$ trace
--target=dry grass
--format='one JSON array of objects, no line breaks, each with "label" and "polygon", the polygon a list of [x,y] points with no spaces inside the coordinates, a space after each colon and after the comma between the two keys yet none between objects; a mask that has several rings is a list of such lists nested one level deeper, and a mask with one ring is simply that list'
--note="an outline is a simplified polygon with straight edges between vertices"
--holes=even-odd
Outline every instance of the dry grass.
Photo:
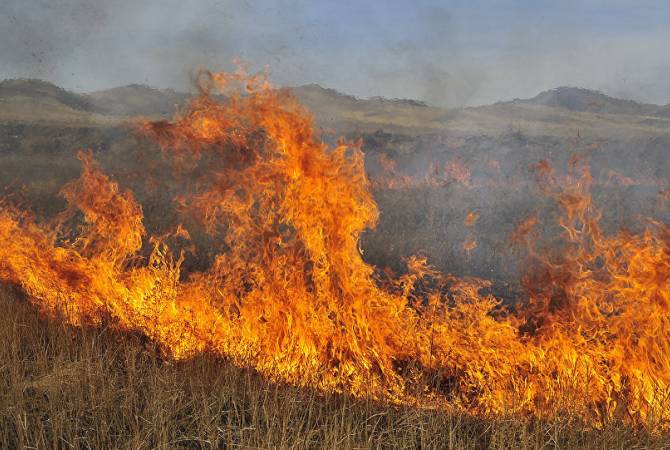
[{"label": "dry grass", "polygon": [[[143,336],[118,333],[108,328],[72,329],[56,319],[45,320],[19,296],[0,288],[0,411],[0,448],[97,448],[141,449],[160,448],[452,448],[460,449],[555,448],[627,449],[638,448],[670,448],[670,436],[658,436],[614,425],[602,431],[588,430],[566,416],[547,423],[511,417],[484,419],[413,408],[399,408],[340,395],[329,395],[267,382],[252,371],[235,368],[225,362],[205,355],[179,364],[164,360]],[[78,147],[93,147],[115,167],[129,170],[136,142],[126,139],[117,117],[102,116],[69,109],[47,99],[18,97],[1,102],[0,121],[4,121],[5,154],[0,158],[0,173],[6,180],[18,180],[28,188],[26,203],[41,216],[48,216],[63,206],[52,199],[65,181],[79,175],[79,166],[69,152]],[[653,128],[640,118],[565,112],[536,107],[495,106],[448,112],[437,108],[407,107],[393,103],[362,103],[357,100],[336,100],[316,94],[305,102],[314,109],[321,126],[346,132],[373,131],[378,128],[411,132],[504,133],[512,126],[530,134],[573,136],[578,127],[583,135],[651,136],[666,132],[669,120],[657,119]],[[429,208],[408,194],[383,194],[382,209],[403,212],[387,220],[393,233],[386,235],[383,222],[378,237],[377,251],[389,242],[400,242],[408,248],[396,247],[400,254],[416,253],[411,240],[398,239],[409,231],[435,245],[435,229],[446,228],[448,218],[467,212],[469,203],[449,197],[447,191],[429,196],[419,193],[418,197],[439,206],[416,233],[416,216],[423,221]],[[164,203],[143,203],[149,225],[165,217]],[[520,143],[510,147],[526,152],[528,147]],[[446,236],[437,242],[449,242]],[[420,240],[415,246],[426,247]]]},{"label": "dry grass", "polygon": [[548,423],[510,418],[487,420],[435,411],[393,407],[345,396],[328,395],[267,382],[251,371],[235,368],[223,361],[205,356],[176,364],[162,359],[145,339],[138,335],[118,333],[105,328],[73,329],[54,319],[45,321],[31,306],[5,288],[0,295],[0,437],[0,448],[103,448],[135,449],[168,448],[452,448],[460,449],[557,448],[625,449],[670,447],[670,438],[619,427],[598,431],[585,429],[564,418]]}]

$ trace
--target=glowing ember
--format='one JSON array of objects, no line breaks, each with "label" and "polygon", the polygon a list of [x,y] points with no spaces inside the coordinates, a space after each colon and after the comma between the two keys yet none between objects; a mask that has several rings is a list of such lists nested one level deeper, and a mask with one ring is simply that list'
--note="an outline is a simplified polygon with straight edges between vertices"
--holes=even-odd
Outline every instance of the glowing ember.
[{"label": "glowing ember", "polygon": [[[599,215],[589,197],[590,175],[576,160],[568,177],[558,180],[546,163],[538,165],[538,176],[545,180],[545,192],[554,197],[563,210],[564,249],[557,256],[546,256],[532,244],[533,217],[520,225],[515,239],[529,242],[533,269],[523,280],[530,298],[510,313],[494,297],[483,293],[488,282],[441,275],[417,258],[410,260],[408,274],[397,280],[381,282],[359,253],[359,234],[376,223],[377,209],[369,191],[359,144],[340,143],[329,149],[315,135],[311,117],[288,91],[270,89],[263,74],[251,77],[241,72],[202,74],[203,93],[172,121],[142,124],[141,133],[156,140],[178,167],[188,167],[206,156],[210,170],[179,203],[219,239],[222,250],[208,271],[182,274],[180,257],[174,256],[160,239],[152,237],[153,251],[145,262],[137,261],[145,235],[140,205],[99,170],[88,154],[80,154],[84,167],[81,178],[62,189],[70,208],[61,218],[61,230],[78,209],[86,222],[75,238],[68,239],[35,223],[15,208],[0,209],[0,280],[18,285],[47,313],[60,315],[73,324],[111,322],[121,329],[139,331],[160,345],[168,357],[185,358],[205,350],[257,370],[271,379],[394,402],[462,409],[477,414],[528,413],[544,417],[568,411],[597,426],[613,419],[665,429],[670,419],[670,403],[666,402],[670,384],[670,230],[657,223],[640,235],[603,236],[598,226]],[[470,172],[458,161],[444,168],[450,179],[469,184]],[[211,91],[228,95],[225,100],[207,94]],[[475,224],[476,214],[465,221]]]},{"label": "glowing ember", "polygon": [[464,225],[467,227],[472,227],[477,221],[479,217],[479,213],[475,211],[472,211],[468,212],[464,221]]}]

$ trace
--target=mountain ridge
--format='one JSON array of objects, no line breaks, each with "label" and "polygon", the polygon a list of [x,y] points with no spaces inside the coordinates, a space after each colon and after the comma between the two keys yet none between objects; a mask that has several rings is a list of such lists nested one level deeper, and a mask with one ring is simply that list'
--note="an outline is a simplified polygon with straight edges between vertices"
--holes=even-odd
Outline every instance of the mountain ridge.
[{"label": "mountain ridge", "polygon": [[[311,111],[317,124],[324,129],[346,134],[384,130],[402,133],[447,132],[463,135],[472,134],[498,134],[521,128],[531,133],[546,133],[565,136],[592,131],[592,135],[660,133],[670,133],[670,105],[653,105],[611,97],[598,91],[572,87],[561,87],[542,92],[530,99],[519,99],[487,105],[447,110],[410,99],[361,98],[313,83],[289,88],[303,105]],[[178,106],[184,104],[192,94],[140,84],[133,84],[87,93],[77,93],[66,90],[46,81],[35,79],[9,79],[0,82],[0,120],[7,121],[107,124],[111,125],[139,116],[154,120],[171,118]]]},{"label": "mountain ridge", "polygon": [[535,104],[550,107],[567,109],[572,111],[608,114],[652,115],[665,108],[670,110],[670,105],[662,105],[638,102],[634,100],[624,99],[610,96],[598,90],[584,88],[572,86],[562,86],[543,91],[531,98],[514,100],[500,103]]},{"label": "mountain ridge", "polygon": [[0,81],[0,98],[5,99],[9,97],[22,97],[28,99],[35,99],[36,97],[47,98],[57,101],[69,107],[90,112],[94,112],[96,108],[90,101],[86,95],[72,92],[47,81],[34,78],[11,78]]},{"label": "mountain ridge", "polygon": [[[191,94],[168,88],[158,88],[145,84],[134,83],[83,93],[78,93],[68,90],[48,81],[35,78],[9,78],[0,81],[0,98],[6,97],[8,93],[16,95],[45,95],[56,99],[73,108],[110,114],[119,114],[150,109],[139,105],[124,105],[124,103],[137,103],[141,100],[151,100],[160,97],[179,102],[186,100]],[[646,103],[610,96],[598,90],[572,86],[560,86],[537,93],[534,97],[499,101],[491,104],[468,107],[473,109],[506,104],[525,104],[559,108],[580,112],[589,112],[609,114],[635,114],[658,115],[662,117],[670,117],[670,104],[658,104]],[[427,104],[423,101],[409,98],[390,98],[379,96],[359,97],[313,83],[289,87],[297,96],[307,98],[317,95],[342,102],[354,103],[359,102],[397,105],[421,108],[425,107],[447,109]],[[168,104],[164,100],[155,110]]]},{"label": "mountain ridge", "polygon": [[108,89],[96,91],[85,94],[90,99],[102,110],[114,115],[129,116],[148,116],[157,115],[169,117],[175,112],[176,106],[182,104],[191,96],[187,93],[178,92],[172,89],[159,89],[143,84],[129,84]]}]

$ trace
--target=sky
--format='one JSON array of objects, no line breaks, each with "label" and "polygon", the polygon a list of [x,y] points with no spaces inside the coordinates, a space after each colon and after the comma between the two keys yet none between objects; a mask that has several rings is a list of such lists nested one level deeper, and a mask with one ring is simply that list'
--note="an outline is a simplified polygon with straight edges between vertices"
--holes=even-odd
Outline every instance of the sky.
[{"label": "sky", "polygon": [[437,106],[453,107],[479,105],[502,100],[531,97],[544,90],[560,86],[575,86],[597,89],[613,96],[661,104],[670,103],[670,2],[666,0],[441,0],[382,1],[338,0],[0,0],[0,78],[27,77],[45,79],[68,89],[85,92],[134,83],[185,90],[192,86],[193,73],[199,68],[232,69],[232,61],[239,56],[258,70],[268,65],[273,84],[290,86],[315,83],[361,97],[415,98]]}]

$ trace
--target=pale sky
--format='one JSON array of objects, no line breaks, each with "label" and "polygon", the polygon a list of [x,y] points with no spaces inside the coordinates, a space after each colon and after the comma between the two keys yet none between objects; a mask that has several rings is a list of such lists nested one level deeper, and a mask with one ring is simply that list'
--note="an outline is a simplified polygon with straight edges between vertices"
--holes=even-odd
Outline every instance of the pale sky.
[{"label": "pale sky", "polygon": [[17,77],[42,78],[76,91],[89,91],[137,82],[163,88],[188,89],[194,68],[227,69],[237,55],[258,68],[268,65],[275,85],[299,85],[313,82],[361,97],[377,96],[413,98],[442,106],[476,105],[519,97],[531,97],[543,90],[565,85],[598,89],[614,96],[655,103],[670,103],[670,2],[666,0],[462,0],[365,1],[255,0],[0,0],[0,78]]}]

